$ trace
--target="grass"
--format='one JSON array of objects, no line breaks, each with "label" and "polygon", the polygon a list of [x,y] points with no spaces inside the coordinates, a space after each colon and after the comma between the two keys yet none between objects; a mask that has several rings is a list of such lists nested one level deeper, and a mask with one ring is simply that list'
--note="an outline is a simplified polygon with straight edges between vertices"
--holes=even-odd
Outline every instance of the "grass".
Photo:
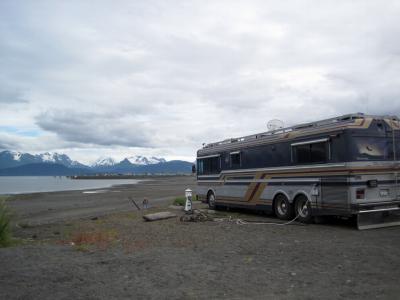
[{"label": "grass", "polygon": [[[182,197],[176,197],[174,200],[173,205],[180,206],[184,206],[186,201],[186,197],[180,196]],[[192,197],[192,201],[196,201],[196,195],[193,195]]]},{"label": "grass", "polygon": [[80,244],[82,245],[77,245],[75,246],[75,250],[82,252],[90,252],[90,248],[89,245],[85,244]]},{"label": "grass", "polygon": [[10,212],[6,205],[3,196],[1,200],[0,198],[0,247],[6,247],[10,245],[11,245],[12,240],[10,226],[10,221],[11,217]]},{"label": "grass", "polygon": [[173,205],[180,206],[184,206],[186,201],[186,198],[184,197],[176,197],[174,200]]}]

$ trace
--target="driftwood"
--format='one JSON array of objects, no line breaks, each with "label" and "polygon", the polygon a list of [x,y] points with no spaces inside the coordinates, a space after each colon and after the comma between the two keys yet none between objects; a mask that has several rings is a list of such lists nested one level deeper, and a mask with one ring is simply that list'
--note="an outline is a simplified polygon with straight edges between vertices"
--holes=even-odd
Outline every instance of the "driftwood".
[{"label": "driftwood", "polygon": [[138,210],[141,210],[139,206],[138,206],[132,197],[129,197],[129,198],[134,205]]},{"label": "driftwood", "polygon": [[177,215],[173,213],[169,212],[160,212],[158,213],[148,214],[143,216],[143,218],[147,221],[154,221],[166,219],[177,217]]}]

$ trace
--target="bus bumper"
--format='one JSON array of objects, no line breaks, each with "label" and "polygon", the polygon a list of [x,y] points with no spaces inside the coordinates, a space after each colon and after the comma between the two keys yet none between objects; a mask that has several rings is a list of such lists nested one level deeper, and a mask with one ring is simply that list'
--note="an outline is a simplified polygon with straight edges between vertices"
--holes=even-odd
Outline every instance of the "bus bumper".
[{"label": "bus bumper", "polygon": [[357,213],[357,229],[361,230],[386,227],[395,226],[400,226],[400,204],[393,204],[395,205],[380,206],[369,208],[361,208]]}]

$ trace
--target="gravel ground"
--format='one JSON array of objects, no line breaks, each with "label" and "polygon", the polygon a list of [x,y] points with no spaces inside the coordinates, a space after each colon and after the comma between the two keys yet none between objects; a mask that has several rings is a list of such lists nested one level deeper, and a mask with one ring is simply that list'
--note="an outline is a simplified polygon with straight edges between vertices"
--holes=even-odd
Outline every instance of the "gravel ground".
[{"label": "gravel ground", "polygon": [[[268,225],[238,225],[229,219],[241,218],[252,221],[277,222],[276,218],[243,212],[219,211],[215,214],[209,214],[218,221],[192,223],[180,222],[178,218],[154,222],[144,222],[142,218],[143,213],[169,210],[180,215],[184,212],[169,207],[174,193],[180,194],[183,186],[191,185],[192,178],[175,179],[171,178],[134,187],[127,187],[126,194],[143,195],[143,191],[152,199],[162,199],[153,202],[153,207],[146,211],[135,211],[131,206],[114,212],[106,204],[103,211],[93,210],[95,214],[81,213],[77,206],[75,213],[65,215],[61,211],[71,209],[70,204],[64,203],[81,194],[66,193],[53,197],[55,193],[15,200],[18,213],[15,222],[27,222],[21,227],[14,227],[14,234],[23,241],[17,246],[0,249],[0,299],[270,299],[399,299],[400,257],[400,227],[386,228],[367,231],[357,231],[351,222],[332,221],[322,224],[278,226]],[[41,210],[33,204],[58,199],[52,210]],[[100,204],[109,196],[114,197],[111,191],[91,200]],[[31,202],[32,213],[23,210],[20,202]],[[196,207],[203,208],[204,204],[196,203]]]}]

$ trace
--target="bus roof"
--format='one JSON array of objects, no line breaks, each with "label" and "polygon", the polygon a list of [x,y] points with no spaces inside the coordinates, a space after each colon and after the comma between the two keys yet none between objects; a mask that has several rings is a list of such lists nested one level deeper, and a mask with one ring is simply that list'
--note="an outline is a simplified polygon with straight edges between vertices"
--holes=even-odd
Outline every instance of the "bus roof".
[{"label": "bus roof", "polygon": [[[216,142],[203,145],[203,148],[199,150],[199,153],[207,153],[213,150],[221,150],[224,148],[230,148],[235,145],[240,146],[237,144],[244,144],[257,141],[267,141],[278,140],[282,138],[287,138],[296,132],[300,132],[303,134],[308,134],[319,133],[317,132],[333,129],[337,129],[340,127],[346,127],[354,125],[358,120],[358,124],[362,124],[364,120],[382,119],[395,121],[398,128],[400,124],[398,116],[380,115],[366,115],[362,113],[356,113],[354,114],[349,114],[336,117],[308,123],[305,123],[293,126],[260,133],[236,138],[231,138]],[[356,126],[360,128],[360,125]]]}]

